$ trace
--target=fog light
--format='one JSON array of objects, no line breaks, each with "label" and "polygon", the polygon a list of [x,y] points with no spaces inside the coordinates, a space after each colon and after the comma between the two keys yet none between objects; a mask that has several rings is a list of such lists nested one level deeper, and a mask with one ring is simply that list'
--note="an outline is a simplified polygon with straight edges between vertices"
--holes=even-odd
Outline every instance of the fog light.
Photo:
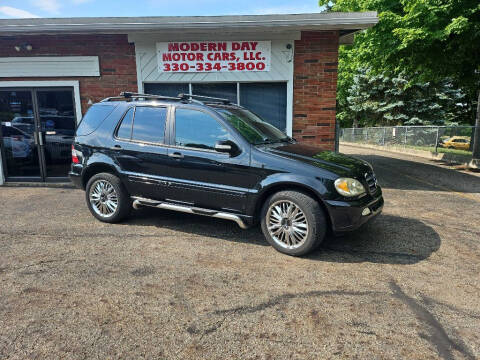
[{"label": "fog light", "polygon": [[371,214],[371,212],[369,208],[365,208],[362,212],[362,216],[366,216]]}]

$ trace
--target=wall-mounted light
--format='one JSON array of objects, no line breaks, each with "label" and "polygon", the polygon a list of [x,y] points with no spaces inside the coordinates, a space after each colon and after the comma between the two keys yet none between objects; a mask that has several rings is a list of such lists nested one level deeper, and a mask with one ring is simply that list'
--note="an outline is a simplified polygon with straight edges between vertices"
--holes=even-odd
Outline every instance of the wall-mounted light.
[{"label": "wall-mounted light", "polygon": [[23,50],[28,51],[32,51],[33,47],[32,45],[27,43],[22,43],[24,44],[15,45],[14,48],[17,52],[19,52]]},{"label": "wall-mounted light", "polygon": [[293,45],[289,43],[284,47],[286,47],[286,51],[282,51],[285,57],[287,62],[290,63],[293,61]]}]

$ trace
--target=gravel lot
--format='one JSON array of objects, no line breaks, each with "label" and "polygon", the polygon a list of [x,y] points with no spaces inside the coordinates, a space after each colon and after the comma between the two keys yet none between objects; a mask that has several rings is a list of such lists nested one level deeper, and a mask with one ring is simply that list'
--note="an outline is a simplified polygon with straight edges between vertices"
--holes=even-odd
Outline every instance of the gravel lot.
[{"label": "gravel lot", "polygon": [[0,187],[0,359],[164,359],[299,359],[303,358],[480,359],[480,177],[435,166],[423,160],[344,146],[341,151],[362,157],[374,165],[386,199],[384,213],[375,222],[348,237],[328,239],[319,251],[307,258],[293,258],[280,254],[267,245],[258,228],[243,231],[230,222],[151,209],[138,210],[128,222],[116,225],[101,224],[90,215],[85,205],[83,191],[63,188]]}]

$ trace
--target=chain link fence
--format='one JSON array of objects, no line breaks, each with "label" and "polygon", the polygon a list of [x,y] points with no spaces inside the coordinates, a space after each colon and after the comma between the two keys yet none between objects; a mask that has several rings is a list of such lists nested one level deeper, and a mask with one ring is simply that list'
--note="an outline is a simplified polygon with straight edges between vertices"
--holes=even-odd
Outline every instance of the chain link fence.
[{"label": "chain link fence", "polygon": [[414,148],[420,150],[425,150],[437,152],[451,152],[468,155],[472,154],[473,136],[476,128],[472,126],[457,126],[453,127],[443,126],[397,126],[395,127],[378,127],[356,128],[346,128],[340,129],[339,138],[340,142],[345,142],[367,144],[381,146],[400,146]]}]

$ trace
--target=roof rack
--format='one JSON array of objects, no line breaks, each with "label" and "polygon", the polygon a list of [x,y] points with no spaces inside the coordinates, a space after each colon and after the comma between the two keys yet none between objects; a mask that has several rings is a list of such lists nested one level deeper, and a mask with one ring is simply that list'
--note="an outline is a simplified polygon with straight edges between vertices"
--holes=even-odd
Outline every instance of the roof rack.
[{"label": "roof rack", "polygon": [[230,104],[231,100],[225,98],[221,98],[206,96],[190,94],[184,94],[182,93],[178,95],[178,99],[179,98],[186,100],[198,100],[203,99],[212,102],[217,102],[225,104]]},{"label": "roof rack", "polygon": [[129,92],[121,92],[119,96],[111,97],[102,100],[101,102],[106,102],[110,101],[134,99],[155,99],[174,100],[178,101],[183,100],[182,98],[178,97],[173,97],[160,95],[148,94],[137,93]]},{"label": "roof rack", "polygon": [[[180,93],[177,97],[165,96],[161,95],[147,94],[128,92],[123,92],[118,96],[105,98],[101,102],[117,101],[128,100],[133,100],[142,99],[149,100],[156,99],[176,101],[189,101],[203,104],[205,102],[213,103],[211,102],[226,104],[231,104],[230,100],[225,98],[221,98],[190,94],[186,94]],[[201,101],[203,98],[204,102]]]}]

